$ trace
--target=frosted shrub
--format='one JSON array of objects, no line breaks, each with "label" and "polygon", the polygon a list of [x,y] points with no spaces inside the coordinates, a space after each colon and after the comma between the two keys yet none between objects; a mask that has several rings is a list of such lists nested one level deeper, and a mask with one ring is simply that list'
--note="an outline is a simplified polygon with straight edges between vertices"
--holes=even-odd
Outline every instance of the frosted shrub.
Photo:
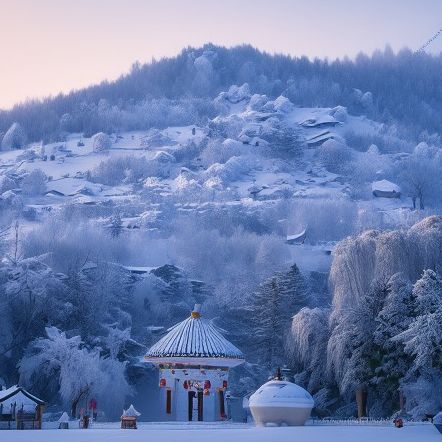
[{"label": "frosted shrub", "polygon": [[46,185],[47,177],[40,169],[36,169],[24,177],[21,187],[24,194],[29,196],[33,196],[42,195],[46,190]]},{"label": "frosted shrub", "polygon": [[248,106],[248,109],[254,111],[261,111],[263,107],[269,100],[267,96],[258,94],[254,94],[250,99]]},{"label": "frosted shrub", "polygon": [[225,163],[231,158],[235,156],[239,156],[244,153],[248,153],[249,151],[248,147],[237,141],[232,139],[227,139],[222,142],[219,140],[214,140],[209,142],[207,146],[202,153],[200,157],[202,161],[203,167],[208,167],[215,163]]},{"label": "frosted shrub", "polygon": [[332,116],[338,121],[341,122],[343,122],[347,121],[348,115],[347,110],[345,107],[341,106],[336,106],[335,108],[331,109],[330,114]]},{"label": "frosted shrub", "polygon": [[7,176],[3,175],[4,176],[0,176],[0,195],[5,192],[14,188],[17,187],[16,183],[14,180]]},{"label": "frosted shrub", "polygon": [[265,141],[269,143],[269,148],[272,154],[280,155],[291,158],[297,158],[301,155],[305,145],[305,140],[301,132],[298,127],[293,127],[285,125],[278,125],[275,127],[268,128],[262,136]]},{"label": "frosted shrub", "polygon": [[234,156],[228,160],[225,164],[216,163],[212,165],[205,171],[204,175],[208,178],[213,177],[217,177],[221,179],[224,183],[227,183],[238,180],[243,175],[251,170],[257,161],[251,156],[236,157]]},{"label": "frosted shrub", "polygon": [[111,148],[112,144],[111,138],[106,134],[102,132],[96,134],[92,137],[93,147],[93,151],[97,153],[103,152],[108,150]]},{"label": "frosted shrub", "polygon": [[335,173],[344,173],[347,171],[347,167],[348,163],[352,158],[351,151],[346,145],[332,139],[330,139],[323,143],[319,148],[317,153],[320,160],[324,167],[329,171]]},{"label": "frosted shrub", "polygon": [[123,157],[112,157],[104,161],[103,161],[90,172],[90,177],[91,181],[109,185],[115,185],[120,184],[125,180],[128,182],[135,182],[150,175],[152,168],[151,162],[145,158],[147,157],[136,157],[132,155],[128,155]]}]

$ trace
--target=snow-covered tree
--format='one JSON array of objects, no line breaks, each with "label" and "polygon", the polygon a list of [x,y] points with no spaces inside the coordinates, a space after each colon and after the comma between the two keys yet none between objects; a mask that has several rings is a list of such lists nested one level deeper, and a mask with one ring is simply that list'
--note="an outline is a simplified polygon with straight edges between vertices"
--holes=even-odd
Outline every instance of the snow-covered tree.
[{"label": "snow-covered tree", "polygon": [[409,156],[396,164],[396,173],[399,178],[401,186],[406,195],[412,198],[413,208],[416,208],[417,199],[419,202],[419,209],[422,210],[429,204],[439,201],[442,190],[442,180],[440,172],[440,168],[442,163],[439,156],[435,156],[433,150],[427,150],[419,149]]},{"label": "snow-covered tree", "polygon": [[0,301],[0,310],[2,318],[0,322],[0,364],[3,368],[2,372],[5,377],[12,375],[12,370],[22,354],[23,350],[34,337],[42,334],[48,322],[60,323],[68,312],[63,309],[64,304],[62,300],[65,294],[62,278],[36,258],[29,258],[23,259],[16,241],[11,244],[10,259],[3,261],[0,265],[0,291],[2,295]]},{"label": "snow-covered tree", "polygon": [[64,113],[60,118],[60,122],[59,122],[61,130],[70,133],[68,132],[73,132],[75,129],[75,121],[73,117],[70,113]]},{"label": "snow-covered tree", "polygon": [[39,169],[34,169],[33,171],[26,175],[23,179],[21,186],[22,190],[24,194],[30,196],[34,196],[43,195],[46,190],[46,184],[47,178],[45,174]]},{"label": "snow-covered tree", "polygon": [[321,308],[313,308],[303,307],[298,313],[293,316],[290,334],[286,344],[291,366],[297,371],[298,377],[307,378],[307,389],[311,392],[315,392],[327,385],[326,368],[326,355],[329,330],[328,324],[329,316],[329,310]]},{"label": "snow-covered tree", "polygon": [[413,296],[415,300],[416,316],[407,329],[393,338],[398,342],[404,344],[404,350],[411,358],[411,363],[402,388],[406,397],[407,410],[415,417],[422,417],[426,414],[435,413],[442,405],[442,401],[435,391],[440,390],[442,386],[440,379],[442,374],[442,278],[432,270],[426,270],[413,287]]},{"label": "snow-covered tree", "polygon": [[122,232],[123,228],[121,217],[119,213],[115,213],[110,219],[110,231],[111,235],[113,238],[117,238]]},{"label": "snow-covered tree", "polygon": [[27,141],[27,137],[25,132],[23,128],[19,123],[15,122],[11,126],[8,130],[3,137],[1,145],[1,150],[5,151],[9,150],[18,149],[25,147]]},{"label": "snow-covered tree", "polygon": [[322,144],[318,150],[318,156],[320,161],[327,170],[334,173],[342,173],[346,172],[347,166],[349,162],[352,158],[352,153],[350,149],[343,142],[333,139],[329,139]]},{"label": "snow-covered tree", "polygon": [[110,136],[105,133],[101,132],[100,132],[92,136],[93,147],[93,151],[98,153],[103,152],[104,152],[110,149],[112,145],[112,141],[110,137]]},{"label": "snow-covered tree", "polygon": [[291,319],[301,308],[309,305],[310,301],[305,280],[295,263],[287,272],[280,272],[263,282],[250,299],[250,304],[246,307],[251,325],[254,346],[259,360],[266,366],[269,371],[274,370],[285,361],[285,347],[289,332]]},{"label": "snow-covered tree", "polygon": [[305,140],[299,128],[286,125],[281,125],[278,127],[274,128],[267,133],[263,134],[263,139],[269,143],[269,147],[271,148],[273,153],[297,159],[302,153],[305,146]]},{"label": "snow-covered tree", "polygon": [[81,401],[85,401],[90,396],[105,400],[109,404],[115,404],[117,410],[124,405],[125,398],[131,391],[125,377],[125,364],[113,358],[101,358],[98,349],[89,350],[84,344],[79,336],[69,338],[66,334],[55,327],[46,327],[47,338],[38,338],[31,344],[19,365],[21,381],[25,386],[31,384],[35,376],[45,377],[49,383],[54,383],[58,389],[62,401],[71,406],[71,417],[77,417],[77,407]]},{"label": "snow-covered tree", "polygon": [[395,339],[396,336],[408,329],[413,319],[414,313],[414,305],[412,293],[412,286],[409,280],[401,273],[397,273],[391,277],[387,284],[387,294],[382,309],[376,318],[376,328],[374,332],[374,342],[378,346],[379,360],[372,382],[379,387],[380,392],[385,399],[385,401],[389,403],[392,411],[402,405],[403,394],[401,387],[410,365],[410,357],[404,353],[404,345]]},{"label": "snow-covered tree", "polygon": [[416,310],[417,315],[408,328],[396,337],[405,344],[405,351],[413,357],[413,368],[414,372],[424,374],[429,368],[442,368],[442,278],[431,270],[426,270],[413,287],[413,297],[415,298]]},{"label": "snow-covered tree", "polygon": [[332,328],[327,350],[327,360],[329,373],[334,377],[339,387],[341,394],[349,394],[355,390],[358,404],[358,417],[365,416],[366,411],[366,401],[368,387],[376,366],[374,362],[377,350],[373,335],[376,325],[375,319],[381,308],[386,295],[386,287],[382,282],[373,284],[369,293],[360,299],[358,303],[340,311],[333,319]]}]

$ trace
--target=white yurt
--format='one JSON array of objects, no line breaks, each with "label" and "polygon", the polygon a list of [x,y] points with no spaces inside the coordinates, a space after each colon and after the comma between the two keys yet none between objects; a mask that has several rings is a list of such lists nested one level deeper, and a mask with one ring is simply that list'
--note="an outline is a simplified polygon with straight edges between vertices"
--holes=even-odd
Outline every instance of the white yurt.
[{"label": "white yurt", "polygon": [[150,348],[145,357],[145,361],[153,364],[159,369],[160,409],[162,420],[191,421],[213,421],[227,419],[226,400],[225,394],[228,386],[228,377],[229,369],[243,363],[244,359],[243,353],[225,338],[212,322],[201,317],[200,306],[196,305],[188,318],[171,328],[166,335]]},{"label": "white yurt", "polygon": [[298,385],[284,380],[275,379],[268,382],[261,386],[249,399],[249,406],[256,425],[262,426],[268,424],[281,426],[282,425],[295,426],[304,425],[309,416],[314,405],[314,401],[311,395],[304,389]]}]

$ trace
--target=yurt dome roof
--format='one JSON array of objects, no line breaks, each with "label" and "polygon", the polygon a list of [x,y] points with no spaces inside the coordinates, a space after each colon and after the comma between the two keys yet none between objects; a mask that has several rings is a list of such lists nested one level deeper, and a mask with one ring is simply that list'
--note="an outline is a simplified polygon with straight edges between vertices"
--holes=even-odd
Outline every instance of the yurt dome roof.
[{"label": "yurt dome roof", "polygon": [[249,398],[249,407],[267,407],[269,406],[282,407],[286,406],[291,407],[314,407],[314,401],[311,395],[303,388],[296,384],[287,381],[277,380],[271,380],[263,385]]},{"label": "yurt dome roof", "polygon": [[225,367],[230,367],[241,364],[244,360],[244,355],[238,348],[228,341],[212,323],[212,322],[201,317],[199,305],[196,305],[190,316],[186,319],[169,329],[167,334],[151,347],[145,357],[145,361],[157,364],[177,363]]}]

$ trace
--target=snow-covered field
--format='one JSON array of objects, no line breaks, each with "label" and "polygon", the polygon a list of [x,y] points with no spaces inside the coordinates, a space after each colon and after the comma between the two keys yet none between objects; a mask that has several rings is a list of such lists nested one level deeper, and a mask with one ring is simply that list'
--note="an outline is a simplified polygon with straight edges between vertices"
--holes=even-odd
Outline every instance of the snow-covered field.
[{"label": "snow-covered field", "polygon": [[184,442],[188,441],[197,442],[202,441],[219,442],[223,441],[236,442],[270,442],[274,441],[283,442],[289,441],[298,442],[414,442],[424,442],[439,441],[441,436],[433,425],[410,425],[398,430],[393,426],[316,426],[273,428],[260,428],[244,425],[232,425],[222,429],[217,425],[197,425],[141,424],[139,430],[101,429],[78,430],[6,431],[0,433],[0,440],[11,442],[23,442],[27,441],[38,442],[100,442],[127,441]]}]

